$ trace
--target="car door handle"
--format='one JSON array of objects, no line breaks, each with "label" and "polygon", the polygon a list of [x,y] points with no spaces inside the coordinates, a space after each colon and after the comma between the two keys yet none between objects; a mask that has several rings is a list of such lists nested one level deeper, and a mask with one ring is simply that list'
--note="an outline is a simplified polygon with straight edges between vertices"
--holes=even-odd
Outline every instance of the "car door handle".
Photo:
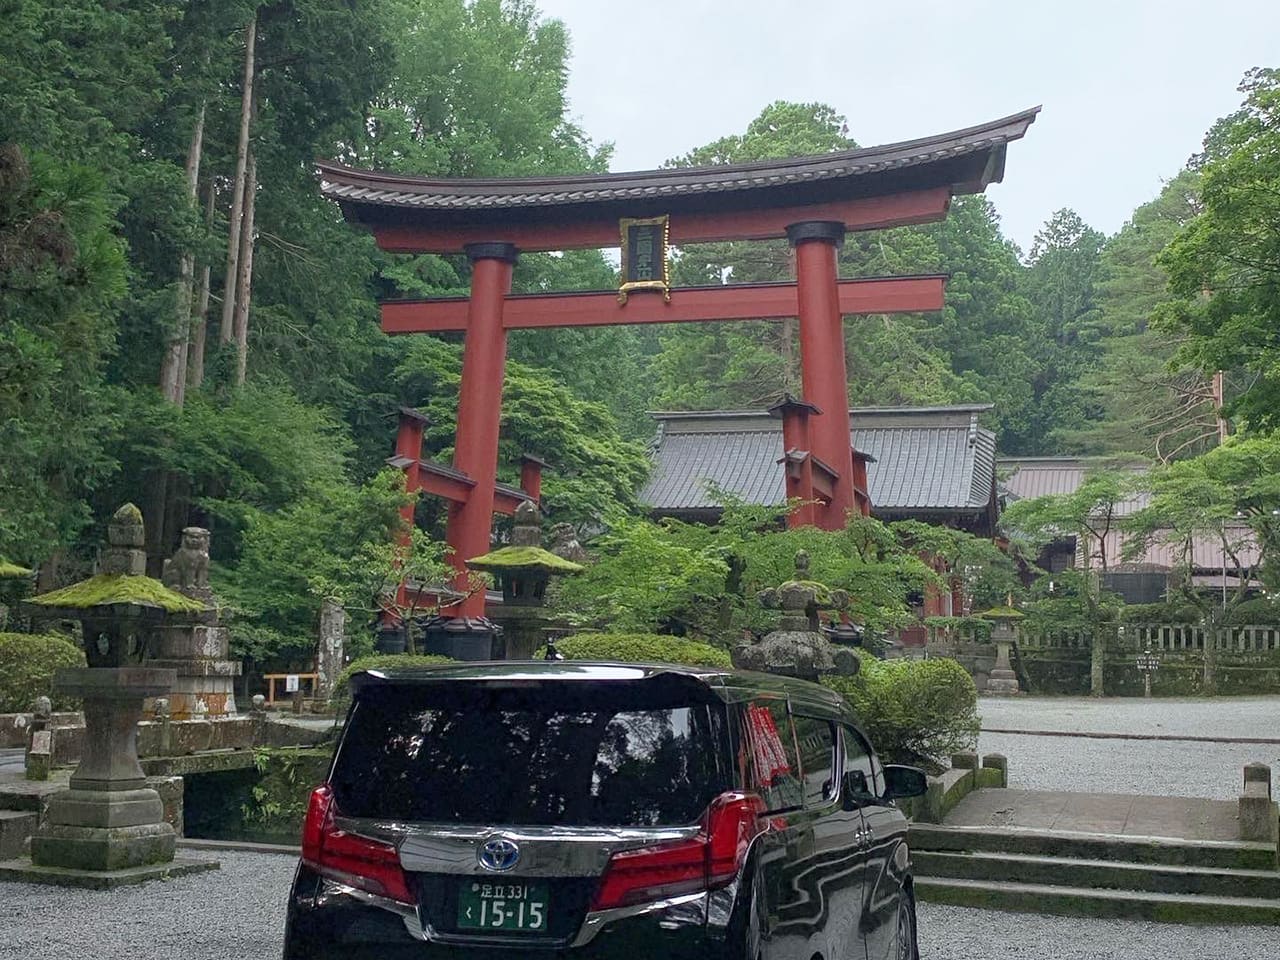
[{"label": "car door handle", "polygon": [[868,828],[859,828],[854,834],[855,846],[860,847],[869,847],[874,839],[873,831]]}]

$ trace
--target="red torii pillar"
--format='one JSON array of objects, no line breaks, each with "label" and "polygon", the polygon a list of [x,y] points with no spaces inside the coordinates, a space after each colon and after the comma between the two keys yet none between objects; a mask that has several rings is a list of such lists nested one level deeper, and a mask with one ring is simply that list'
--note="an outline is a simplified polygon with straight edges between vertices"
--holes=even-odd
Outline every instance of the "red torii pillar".
[{"label": "red torii pillar", "polygon": [[[512,272],[519,253],[515,244],[496,242],[468,244],[464,249],[472,265],[471,294],[468,304],[453,465],[476,482],[466,500],[449,504],[447,544],[452,548],[451,563],[459,573],[454,585],[465,592],[468,579],[466,560],[489,553],[497,473],[502,391],[506,356],[506,332],[503,322],[504,302],[511,288]],[[483,617],[485,610],[485,592],[474,591],[452,609],[458,617]]]},{"label": "red torii pillar", "polygon": [[853,471],[843,319],[840,311],[837,254],[845,235],[845,225],[837,221],[816,220],[793,223],[786,228],[788,240],[795,249],[800,346],[804,400],[823,411],[812,418],[810,428],[813,455],[835,470],[831,499],[823,508],[815,511],[814,522],[822,530],[843,530],[849,513],[856,505]]}]

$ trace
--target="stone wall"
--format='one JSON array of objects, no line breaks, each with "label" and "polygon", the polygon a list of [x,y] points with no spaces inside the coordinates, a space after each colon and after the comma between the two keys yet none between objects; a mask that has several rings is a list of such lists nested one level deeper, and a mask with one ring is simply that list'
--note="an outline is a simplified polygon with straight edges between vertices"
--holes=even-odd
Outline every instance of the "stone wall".
[{"label": "stone wall", "polygon": [[[1187,624],[1111,624],[1106,626],[1103,693],[1115,696],[1142,696],[1145,681],[1136,661],[1148,646],[1159,658],[1159,666],[1152,678],[1152,694],[1160,696],[1280,694],[1280,627],[1263,625],[1213,627]],[[1024,691],[1036,694],[1084,695],[1090,693],[1092,635],[1078,630],[1036,635],[1024,629],[1018,640],[1014,665]],[[929,656],[952,656],[970,670],[981,693],[994,660],[995,646],[970,639],[937,637],[929,642]]]}]

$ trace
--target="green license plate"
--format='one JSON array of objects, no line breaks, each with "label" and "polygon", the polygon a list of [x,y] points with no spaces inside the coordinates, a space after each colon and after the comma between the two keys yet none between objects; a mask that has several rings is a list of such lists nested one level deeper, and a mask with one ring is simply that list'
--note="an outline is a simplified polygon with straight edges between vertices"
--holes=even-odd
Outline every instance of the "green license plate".
[{"label": "green license plate", "polygon": [[546,932],[549,908],[548,884],[542,883],[463,881],[458,902],[458,928],[467,930]]}]

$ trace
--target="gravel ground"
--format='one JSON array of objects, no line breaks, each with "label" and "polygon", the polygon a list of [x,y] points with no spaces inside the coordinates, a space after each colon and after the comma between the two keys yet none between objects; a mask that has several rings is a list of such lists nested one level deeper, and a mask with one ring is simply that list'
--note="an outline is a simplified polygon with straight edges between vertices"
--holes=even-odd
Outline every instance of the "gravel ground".
[{"label": "gravel ground", "polygon": [[[106,892],[69,890],[18,884],[0,885],[0,960],[258,960],[277,960],[280,951],[284,903],[295,862],[290,856],[221,852],[219,872]],[[1230,957],[1234,960],[1276,960],[1280,955],[1280,933],[1270,928],[1197,928],[1137,922],[1048,917],[922,904],[919,908],[921,957],[925,960],[1002,960],[1011,956],[1050,960],[1167,960],[1171,957]]]},{"label": "gravel ground", "polygon": [[[979,753],[1004,753],[1009,759],[1011,788],[1197,797],[1230,800],[1238,798],[1243,765],[1250,762],[1266,762],[1273,768],[1274,792],[1280,796],[1280,743],[1248,744],[1081,738],[982,733],[979,739]],[[1203,700],[1052,698],[983,698],[978,705],[983,727],[1019,730],[1280,738],[1280,697]],[[1280,960],[1280,945],[1274,955]]]},{"label": "gravel ground", "polygon": [[1133,921],[1089,919],[998,912],[921,903],[918,909],[920,953],[922,960],[1004,960],[1008,958],[1033,958],[1037,960],[1171,960],[1175,958],[1230,958],[1234,960],[1276,960],[1280,955],[1280,930],[1269,927],[1196,927]]},{"label": "gravel ground", "polygon": [[288,856],[250,853],[186,851],[183,856],[220,860],[222,870],[108,891],[88,891],[22,884],[0,884],[0,960],[260,960],[279,960],[283,927],[284,906],[296,861]]},{"label": "gravel ground", "polygon": [[978,702],[984,728],[1086,732],[1109,732],[1166,735],[1280,739],[1280,696],[1212,699],[1072,698],[983,698]]}]

